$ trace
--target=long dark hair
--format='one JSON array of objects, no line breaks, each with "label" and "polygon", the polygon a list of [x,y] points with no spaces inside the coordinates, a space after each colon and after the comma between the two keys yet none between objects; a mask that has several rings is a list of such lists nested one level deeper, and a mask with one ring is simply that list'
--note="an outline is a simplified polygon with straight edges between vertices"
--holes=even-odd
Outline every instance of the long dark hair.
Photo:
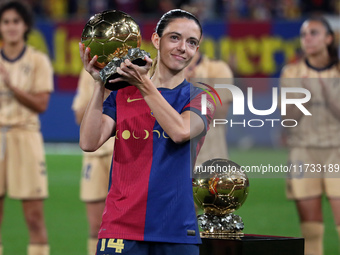
[{"label": "long dark hair", "polygon": [[[185,11],[181,9],[175,9],[169,11],[162,16],[158,22],[155,31],[158,35],[160,37],[162,37],[164,31],[167,26],[174,20],[178,18],[185,18],[191,20],[193,20],[198,26],[200,30],[200,40],[202,36],[202,27],[199,21],[194,15],[189,12]],[[157,55],[153,62],[153,64],[149,72],[151,77],[154,74],[157,62]]]},{"label": "long dark hair", "polygon": [[33,24],[33,16],[31,10],[29,6],[23,2],[17,1],[10,1],[2,4],[1,3],[0,10],[0,20],[2,19],[3,15],[4,12],[8,10],[15,10],[23,20],[27,27],[27,30],[24,35],[24,40],[27,41],[28,37],[28,35],[30,32],[32,28]]},{"label": "long dark hair", "polygon": [[327,35],[331,35],[333,39],[332,40],[332,41],[327,47],[328,54],[332,63],[339,67],[339,61],[338,48],[335,41],[335,34],[328,21],[324,18],[320,16],[321,17],[312,17],[307,19],[306,21],[313,21],[321,23],[326,29],[326,31]]}]

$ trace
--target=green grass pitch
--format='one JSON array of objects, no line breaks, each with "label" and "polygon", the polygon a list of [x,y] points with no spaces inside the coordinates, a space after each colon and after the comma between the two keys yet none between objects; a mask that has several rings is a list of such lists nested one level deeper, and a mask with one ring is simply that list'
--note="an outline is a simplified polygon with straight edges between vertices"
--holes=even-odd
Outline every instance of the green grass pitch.
[{"label": "green grass pitch", "polygon": [[[88,229],[84,205],[79,199],[79,188],[81,165],[81,155],[47,154],[47,160],[50,195],[45,204],[46,221],[51,249],[51,255],[85,255]],[[252,178],[250,182],[250,190],[249,195],[245,203],[236,213],[242,217],[245,224],[244,233],[254,234],[286,236],[300,236],[299,222],[294,203],[285,199],[285,180],[281,178]],[[28,235],[23,217],[21,203],[17,201],[6,199],[4,217],[2,227],[2,239],[4,247],[4,255],[19,254],[25,254],[28,241]],[[243,151],[231,148],[230,153],[230,159],[241,165],[254,165],[263,163],[280,164],[286,164],[286,150],[254,149]],[[325,198],[323,204],[325,227],[325,255],[332,254],[338,254],[338,237],[335,228],[332,213],[328,202]]]}]

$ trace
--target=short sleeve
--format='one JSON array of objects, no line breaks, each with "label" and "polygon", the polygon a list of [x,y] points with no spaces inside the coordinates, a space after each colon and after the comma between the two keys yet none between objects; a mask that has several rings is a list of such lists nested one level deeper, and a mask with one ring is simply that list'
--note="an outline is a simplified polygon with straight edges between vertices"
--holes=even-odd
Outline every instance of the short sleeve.
[{"label": "short sleeve", "polygon": [[35,66],[34,73],[34,78],[33,91],[34,93],[45,92],[52,92],[54,88],[53,87],[53,68],[51,62],[48,57],[48,56],[43,53],[36,51],[35,50],[34,59]]},{"label": "short sleeve", "polygon": [[[186,106],[182,109],[182,112],[188,111],[188,110],[193,112],[200,116],[204,123],[204,130],[203,135],[205,135],[209,128],[210,122],[212,121],[216,108],[215,102],[214,101],[212,97],[207,93],[198,88],[194,87],[191,91],[190,100]],[[202,114],[202,95],[206,95],[206,114]],[[213,94],[213,92],[209,91],[210,94]]]},{"label": "short sleeve", "polygon": [[116,118],[116,101],[117,91],[114,91],[110,93],[110,94],[106,99],[103,104],[103,114],[105,114],[109,116],[115,121],[117,121]]}]

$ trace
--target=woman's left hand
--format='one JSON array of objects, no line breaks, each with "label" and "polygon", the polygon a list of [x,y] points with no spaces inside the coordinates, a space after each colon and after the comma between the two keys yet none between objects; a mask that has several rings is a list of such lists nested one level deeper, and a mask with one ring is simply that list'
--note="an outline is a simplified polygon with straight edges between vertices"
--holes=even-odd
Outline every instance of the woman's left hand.
[{"label": "woman's left hand", "polygon": [[152,65],[152,59],[146,56],[144,59],[146,61],[146,65],[142,66],[140,66],[133,64],[130,60],[126,59],[125,61],[121,63],[120,67],[117,68],[117,73],[121,75],[121,77],[119,77],[108,82],[113,83],[121,81],[125,81],[132,85],[136,86],[137,88],[141,88],[147,79],[149,79],[148,74],[149,71]]}]

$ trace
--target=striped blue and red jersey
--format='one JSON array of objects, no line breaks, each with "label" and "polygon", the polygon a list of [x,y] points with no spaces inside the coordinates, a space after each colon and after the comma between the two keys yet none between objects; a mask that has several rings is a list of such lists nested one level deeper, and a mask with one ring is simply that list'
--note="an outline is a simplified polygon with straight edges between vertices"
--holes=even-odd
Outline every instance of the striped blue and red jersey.
[{"label": "striped blue and red jersey", "polygon": [[203,92],[185,80],[174,89],[158,88],[159,92],[178,113],[186,111],[193,111],[201,117],[204,123],[205,129],[199,136],[181,144],[177,144],[171,140],[159,124],[138,89],[134,86],[127,87],[111,93],[104,103],[103,112],[114,119],[116,123],[116,137],[110,177],[109,191],[98,238],[109,238],[160,242],[197,244],[201,242],[198,229],[193,199],[191,173],[195,159],[203,141],[213,115],[214,108],[208,107],[206,116],[201,114],[201,96]]}]

